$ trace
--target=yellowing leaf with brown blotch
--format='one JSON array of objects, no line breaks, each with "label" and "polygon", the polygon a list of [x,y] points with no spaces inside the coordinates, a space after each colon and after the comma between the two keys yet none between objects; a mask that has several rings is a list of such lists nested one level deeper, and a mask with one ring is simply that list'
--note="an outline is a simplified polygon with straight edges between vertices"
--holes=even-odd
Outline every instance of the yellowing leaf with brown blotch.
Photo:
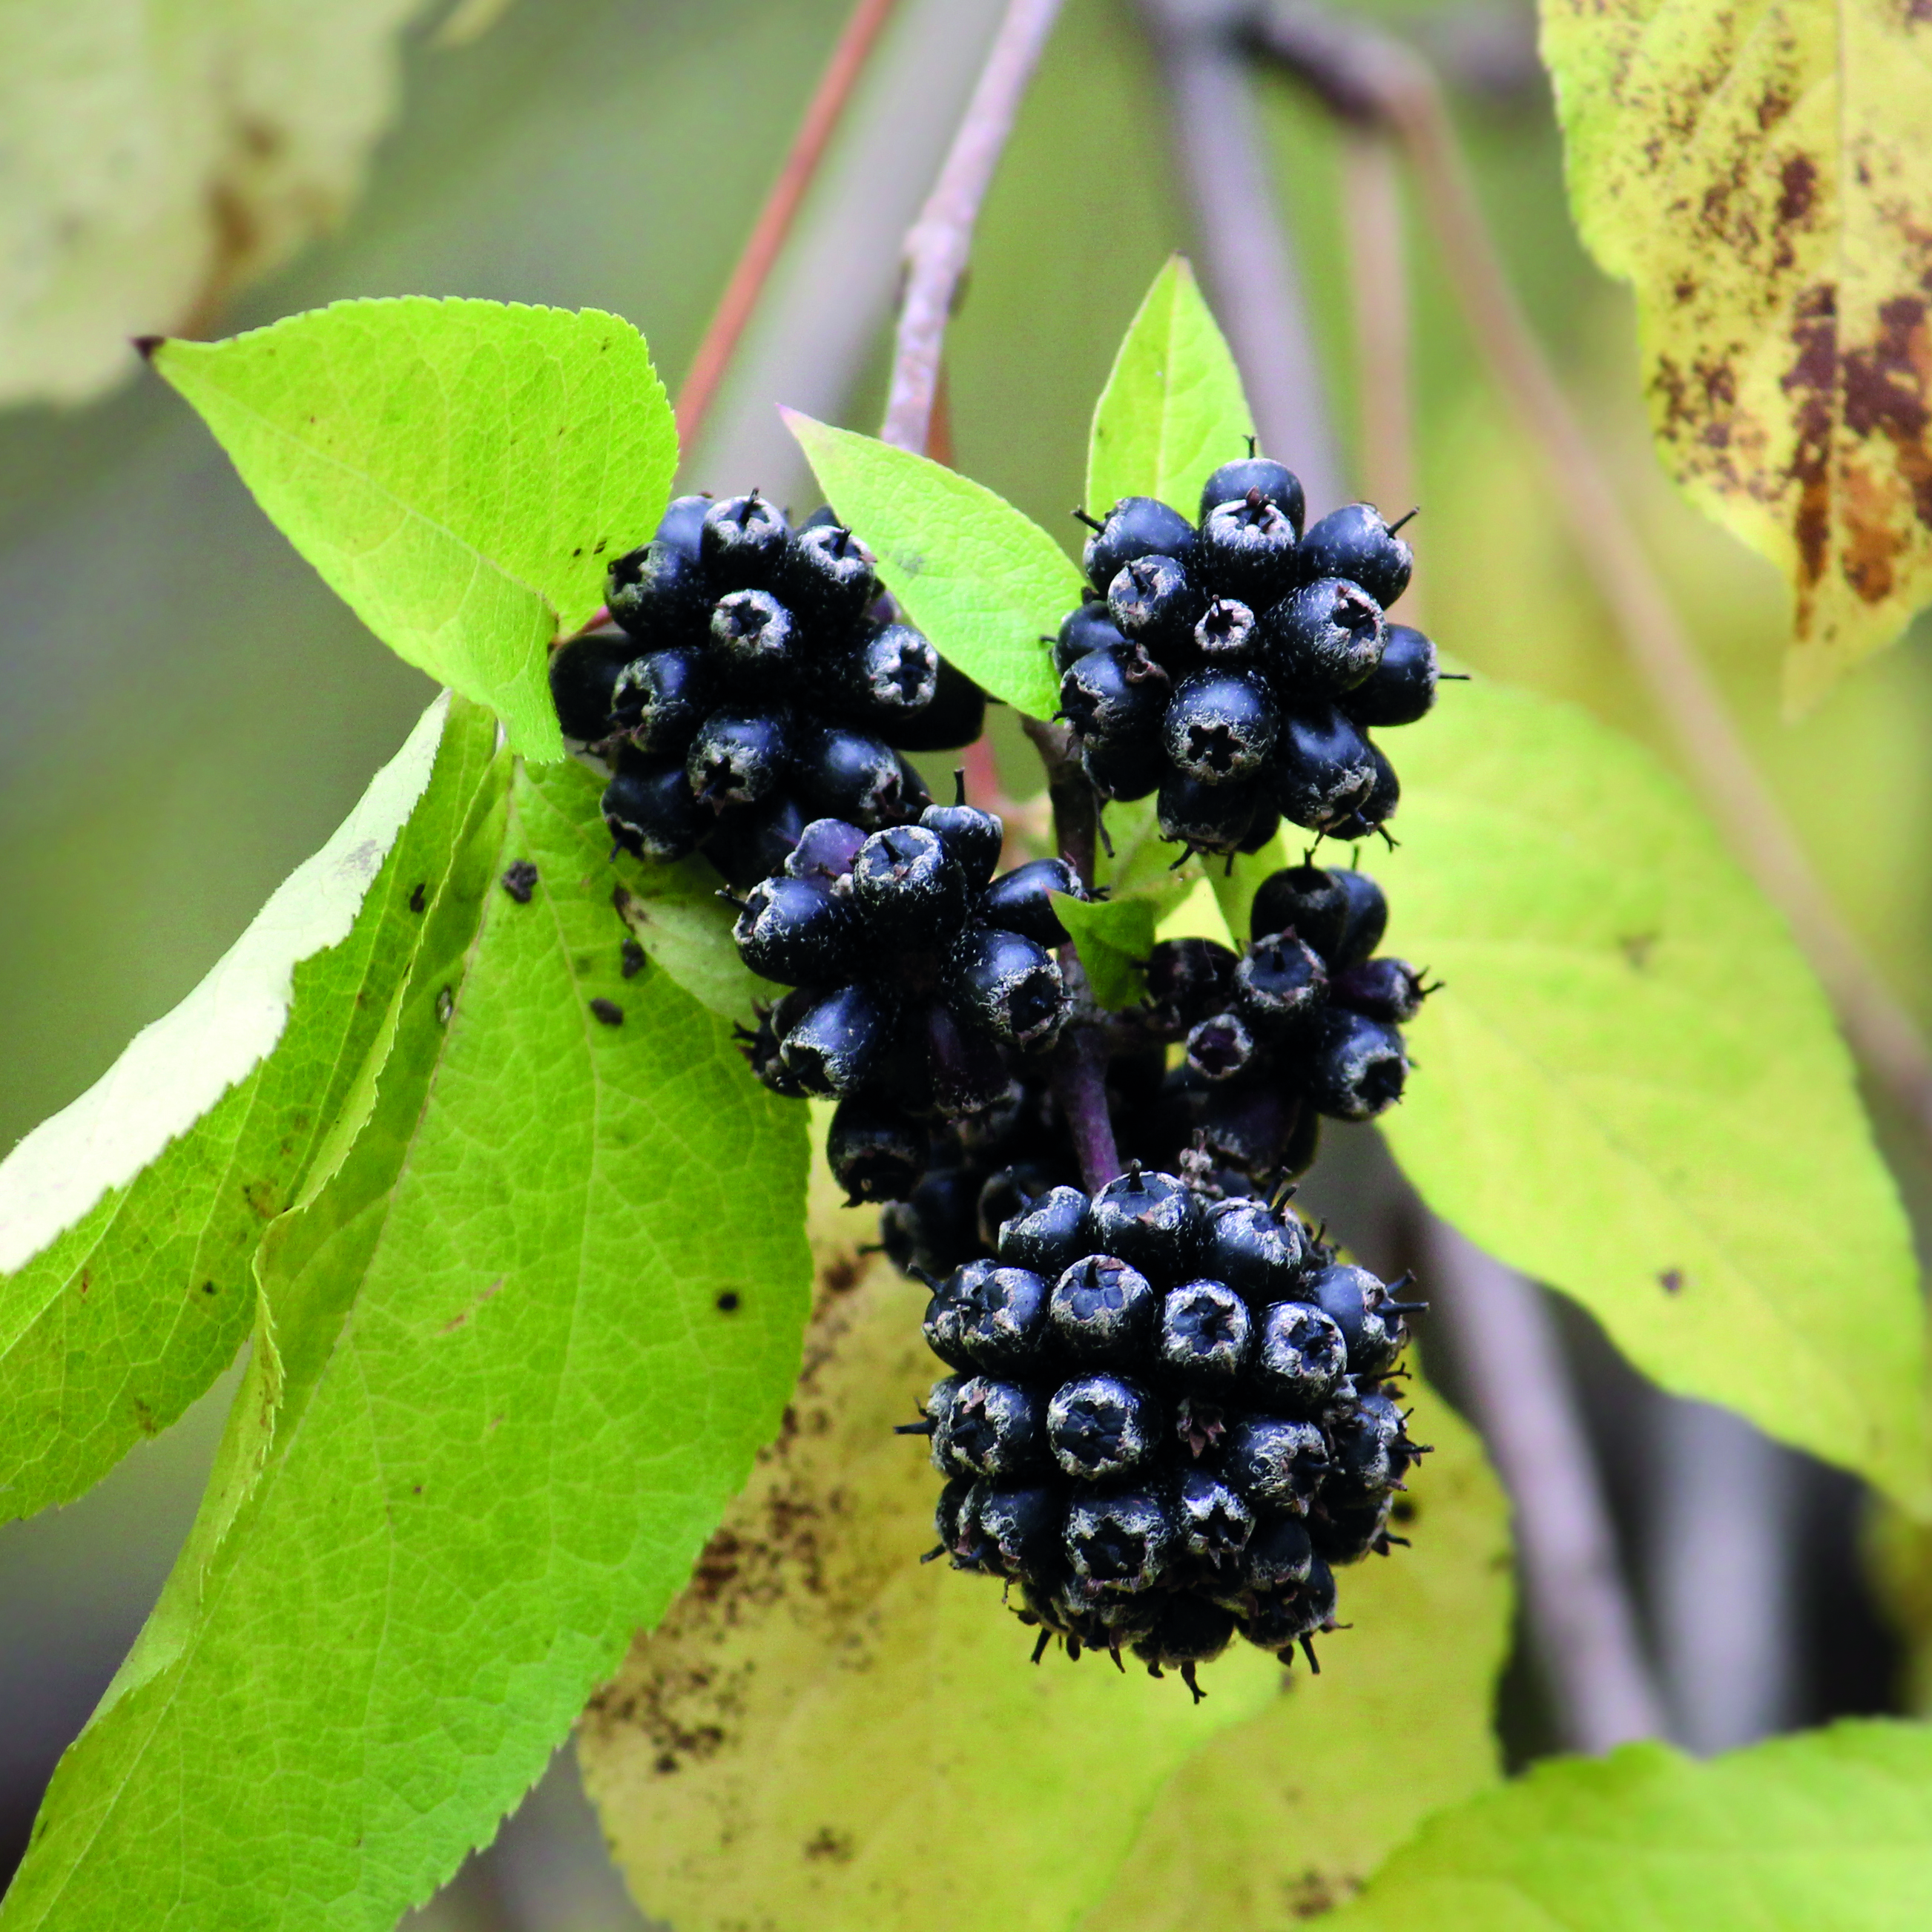
[{"label": "yellowing leaf with brown blotch", "polygon": [[1555,80],[1576,221],[1601,266],[1635,285],[1653,427],[1666,464],[1702,507],[1779,567],[1794,587],[1795,636],[1785,670],[1789,704],[1814,702],[1852,664],[1892,640],[1932,591],[1932,3],[1912,0],[1543,0],[1543,52]]}]

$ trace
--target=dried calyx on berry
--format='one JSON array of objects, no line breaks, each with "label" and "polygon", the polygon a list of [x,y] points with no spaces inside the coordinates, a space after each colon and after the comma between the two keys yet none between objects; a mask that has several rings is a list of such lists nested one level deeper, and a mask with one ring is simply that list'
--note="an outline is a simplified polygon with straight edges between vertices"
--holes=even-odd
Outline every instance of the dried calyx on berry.
[{"label": "dried calyx on berry", "polygon": [[805,826],[781,869],[758,883],[741,902],[733,934],[742,960],[754,974],[794,988],[766,1013],[746,1049],[755,1071],[775,1090],[837,1098],[830,1151],[835,1171],[854,1201],[904,1199],[932,1159],[929,1124],[980,1115],[1009,1096],[1016,1070],[1036,1063],[1054,1044],[1069,1012],[1068,995],[1051,947],[1058,929],[1050,893],[1085,894],[1070,868],[994,878],[1004,834],[1000,820],[965,804],[963,784],[956,804],[926,807],[917,824],[876,830],[832,818]]},{"label": "dried calyx on berry", "polygon": [[1415,722],[1431,708],[1439,675],[1433,645],[1418,630],[1387,621],[1385,611],[1406,586],[1414,560],[1408,544],[1371,505],[1346,506],[1304,532],[1304,499],[1299,481],[1282,464],[1253,454],[1217,469],[1203,488],[1196,527],[1175,508],[1149,497],[1125,497],[1095,519],[1083,554],[1090,597],[1066,618],[1054,643],[1062,708],[1088,777],[1104,798],[1130,800],[1157,794],[1162,835],[1201,852],[1258,852],[1287,820],[1321,833],[1356,838],[1384,827],[1400,800],[1396,774],[1367,730]]},{"label": "dried calyx on berry", "polygon": [[985,703],[979,688],[940,659],[928,640],[900,620],[863,545],[826,509],[794,531],[778,508],[754,493],[723,500],[687,496],[672,502],[652,541],[610,566],[606,596],[614,626],[570,640],[552,655],[550,681],[562,729],[608,764],[602,812],[618,844],[652,861],[670,862],[701,848],[733,884],[747,885],[776,871],[808,821],[830,814],[872,831],[915,820],[930,799],[904,752],[962,746],[980,734]]},{"label": "dried calyx on berry", "polygon": [[1256,891],[1250,914],[1251,940],[1238,953],[1204,938],[1157,944],[1148,961],[1144,1027],[1155,1036],[1184,1043],[1184,1058],[1166,1076],[1162,1101],[1168,1139],[1181,1145],[1198,1144],[1213,1162],[1264,1186],[1303,1173],[1316,1158],[1322,1118],[1366,1120],[1399,1100],[1410,1067],[1401,1030],[1436,987],[1405,960],[1375,955],[1387,923],[1387,906],[1379,887],[1366,873],[1305,865],[1272,874]]},{"label": "dried calyx on berry", "polygon": [[1336,1257],[1292,1213],[1249,1196],[1210,1199],[1176,1174],[1133,1168],[1091,1195],[1055,1185],[999,1228],[996,1253],[930,1276],[925,1335],[948,1370],[907,1432],[926,1434],[944,1486],[938,1508],[938,1557],[1018,1586],[1022,1620],[1040,1629],[1035,1659],[1058,1637],[1070,1652],[1132,1649],[1156,1675],[1175,1666],[1198,1698],[1196,1669],[1239,1636],[1283,1658],[1334,1625],[1336,1569],[1402,1540],[1388,1529],[1393,1499],[1424,1446],[1410,1441],[1392,1388],[1416,1302]]}]

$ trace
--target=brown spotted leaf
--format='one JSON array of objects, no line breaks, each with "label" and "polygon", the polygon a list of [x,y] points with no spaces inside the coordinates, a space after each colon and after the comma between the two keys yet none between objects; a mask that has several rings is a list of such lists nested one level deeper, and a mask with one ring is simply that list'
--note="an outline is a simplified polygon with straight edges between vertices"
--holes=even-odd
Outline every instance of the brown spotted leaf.
[{"label": "brown spotted leaf", "polygon": [[[1192,1753],[1280,1702],[1280,1665],[1244,1646],[1203,1670],[1207,1701],[1195,1706],[1179,1682],[1056,1652],[1030,1666],[1034,1634],[1002,1605],[999,1585],[917,1560],[934,1540],[931,1515],[939,1485],[919,1438],[895,1436],[937,1373],[919,1332],[923,1293],[878,1264],[854,1285],[848,1257],[824,1256],[829,1292],[807,1340],[805,1371],[784,1432],[707,1548],[690,1588],[592,1705],[580,1730],[580,1755],[608,1837],[644,1910],[688,1932],[782,1925],[789,1932],[931,1932],[932,1928],[1064,1932],[1102,1901],[1162,1786]],[[1333,1671],[1348,1646],[1334,1639]]]},{"label": "brown spotted leaf", "polygon": [[1583,237],[1605,270],[1634,284],[1653,427],[1664,462],[1700,506],[1781,569],[1794,587],[1796,636],[1786,665],[1786,700],[1796,707],[1815,701],[1849,666],[1893,640],[1932,590],[1932,0],[1543,0],[1543,43],[1565,134],[1573,206]]}]

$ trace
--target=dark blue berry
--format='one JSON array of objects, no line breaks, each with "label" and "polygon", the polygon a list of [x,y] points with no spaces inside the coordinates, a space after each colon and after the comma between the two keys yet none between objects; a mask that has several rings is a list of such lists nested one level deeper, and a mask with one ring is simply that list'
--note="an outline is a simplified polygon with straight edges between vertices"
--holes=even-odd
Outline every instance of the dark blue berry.
[{"label": "dark blue berry", "polygon": [[1250,1505],[1225,1484],[1202,1470],[1184,1471],[1176,1486],[1174,1516],[1181,1548],[1197,1562],[1219,1570],[1238,1563],[1256,1528],[1256,1517]]},{"label": "dark blue berry", "polygon": [[995,1039],[1024,1048],[1044,1046],[1056,1037],[1070,1010],[1060,968],[1051,953],[1037,942],[1010,930],[976,922],[966,928],[946,962],[946,985],[956,1007]]},{"label": "dark blue berry", "polygon": [[1131,1366],[1144,1357],[1159,1317],[1161,1298],[1144,1276],[1127,1263],[1109,1255],[1096,1253],[1073,1262],[1056,1280],[1049,1299],[1049,1316],[1060,1352],[1069,1361],[1085,1366]]},{"label": "dark blue berry", "polygon": [[1347,1345],[1339,1325],[1319,1308],[1298,1300],[1276,1302],[1264,1310],[1258,1324],[1251,1373],[1267,1407],[1290,1415],[1312,1415],[1320,1412],[1348,1367]]},{"label": "dark blue berry", "polygon": [[760,590],[737,590],[720,597],[711,611],[708,626],[711,648],[717,662],[749,692],[768,692],[799,667],[803,657],[803,638],[790,610],[770,593]]},{"label": "dark blue berry", "polygon": [[1319,1119],[1293,1094],[1272,1081],[1234,1082],[1206,1090],[1192,1126],[1202,1136],[1208,1150],[1240,1174],[1257,1177],[1300,1173],[1312,1161],[1313,1149],[1309,1147],[1305,1160],[1294,1160],[1302,1116]]},{"label": "dark blue berry", "polygon": [[971,1364],[983,1373],[1000,1376],[1023,1372],[1034,1365],[1047,1330],[1048,1288],[1044,1279],[1030,1270],[1000,1264],[976,1275],[960,1332],[961,1346]]},{"label": "dark blue berry", "polygon": [[1000,1227],[998,1246],[1001,1261],[1029,1269],[1052,1280],[1086,1252],[1084,1224],[1087,1198],[1077,1187],[1058,1185]]},{"label": "dark blue berry", "polygon": [[931,1136],[923,1124],[870,1097],[855,1096],[841,1102],[830,1126],[826,1148],[827,1163],[839,1185],[845,1190],[848,1207],[871,1202],[902,1201],[914,1191],[924,1174],[931,1154]]},{"label": "dark blue berry", "polygon": [[1270,874],[1258,887],[1250,908],[1250,933],[1254,941],[1290,932],[1311,946],[1333,970],[1336,950],[1348,917],[1348,902],[1337,874],[1324,868],[1304,865]]},{"label": "dark blue berry", "polygon": [[1194,1270],[1202,1216],[1198,1198],[1173,1174],[1144,1171],[1136,1166],[1108,1182],[1093,1196],[1088,1210],[1086,1229],[1091,1252],[1119,1257],[1162,1286],[1189,1277]]},{"label": "dark blue berry", "polygon": [[905,625],[896,624],[881,627],[830,660],[822,670],[827,692],[856,719],[884,733],[926,710],[937,694],[939,659],[928,639]]},{"label": "dark blue berry", "polygon": [[887,1205],[881,1216],[880,1239],[888,1257],[902,1273],[945,1276],[973,1256],[978,1244],[976,1210],[980,1181],[976,1172],[960,1166],[932,1168],[904,1200]]},{"label": "dark blue berry", "polygon": [[1303,527],[1306,512],[1304,488],[1294,474],[1279,462],[1252,456],[1223,464],[1210,475],[1202,488],[1198,514],[1204,523],[1218,505],[1247,499],[1252,491],[1282,511],[1298,538]]},{"label": "dark blue berry", "polygon": [[1388,915],[1387,901],[1378,885],[1371,876],[1356,870],[1338,870],[1331,874],[1340,889],[1346,908],[1340,938],[1324,956],[1332,974],[1345,971],[1374,953],[1385,934]]},{"label": "dark blue berry", "polygon": [[1347,693],[1342,701],[1350,716],[1364,728],[1395,728],[1417,722],[1432,709],[1437,692],[1439,669],[1435,645],[1423,632],[1405,624],[1388,624],[1382,657],[1374,673]]},{"label": "dark blue berry", "polygon": [[1340,1008],[1330,1007],[1319,1021],[1307,1085],[1309,1096],[1319,1111],[1334,1118],[1358,1122],[1372,1118],[1400,1100],[1408,1067],[1401,1034],[1394,1028]]},{"label": "dark blue berry", "polygon": [[976,1028],[964,1023],[952,1004],[942,999],[931,999],[910,1010],[902,1035],[903,1082],[909,1102],[921,1108],[929,1107],[950,1120],[980,1112],[1000,1098],[1010,1084],[1007,1069],[997,1045]]},{"label": "dark blue berry", "polygon": [[1238,1624],[1234,1614],[1206,1598],[1182,1592],[1166,1597],[1153,1627],[1132,1643],[1134,1654],[1157,1674],[1162,1666],[1176,1666],[1197,1704],[1205,1695],[1196,1679],[1196,1666],[1220,1656],[1232,1640]]},{"label": "dark blue berry", "polygon": [[1263,620],[1269,643],[1269,669],[1284,695],[1298,703],[1339,697],[1364,681],[1378,664],[1385,644],[1385,626],[1380,607],[1356,584],[1338,578],[1322,578],[1304,585],[1269,608]]},{"label": "dark blue berry", "polygon": [[902,823],[929,802],[922,788],[902,758],[880,738],[852,728],[834,725],[808,736],[800,752],[798,779],[808,805],[821,813],[846,820],[870,831]]},{"label": "dark blue berry", "polygon": [[686,771],[692,795],[716,812],[729,806],[754,804],[776,789],[789,770],[789,718],[781,712],[719,712],[708,717],[692,741],[686,757]]},{"label": "dark blue berry", "polygon": [[1378,957],[1361,962],[1335,977],[1330,985],[1330,999],[1337,1005],[1387,1024],[1402,1025],[1414,1018],[1431,988],[1424,986],[1422,976],[1407,962],[1391,957]]},{"label": "dark blue berry", "polygon": [[1307,829],[1324,831],[1345,819],[1369,796],[1377,774],[1367,741],[1352,722],[1332,705],[1288,714],[1283,721],[1273,778],[1276,802],[1284,817]]},{"label": "dark blue berry", "polygon": [[815,1000],[782,1036],[779,1051],[784,1065],[808,1094],[840,1098],[862,1089],[874,1064],[890,1044],[893,1017],[890,1003],[871,986],[856,985],[836,988]]},{"label": "dark blue berry", "polygon": [[1346,1264],[1334,1264],[1312,1276],[1303,1292],[1336,1322],[1347,1343],[1350,1373],[1369,1380],[1380,1376],[1394,1366],[1408,1340],[1404,1316],[1390,1305],[1392,1299],[1383,1283],[1366,1269]]},{"label": "dark blue berry", "polygon": [[550,656],[548,668],[550,687],[561,728],[567,736],[586,742],[600,742],[611,732],[610,712],[615,686],[623,670],[637,653],[634,642],[625,634],[605,631],[578,637],[562,645]]},{"label": "dark blue berry", "polygon": [[1358,1502],[1373,1500],[1396,1488],[1410,1466],[1412,1454],[1400,1409],[1389,1396],[1378,1390],[1365,1394],[1354,1406],[1330,1423],[1329,1433],[1335,1464],[1324,1485],[1324,1493]]},{"label": "dark blue berry", "polygon": [[1273,1045],[1306,1038],[1327,1003],[1329,978],[1316,952],[1298,938],[1280,933],[1253,944],[1240,961],[1233,976],[1234,1006],[1257,1038]]},{"label": "dark blue berry", "polygon": [[969,1506],[972,1520],[1002,1575],[1016,1578],[1057,1568],[1060,1560],[1066,1501],[1064,1489],[1051,1484],[1006,1487],[989,1483],[976,1486]]},{"label": "dark blue berry", "polygon": [[1157,820],[1162,838],[1186,844],[1191,850],[1219,854],[1236,851],[1246,836],[1263,796],[1256,781],[1206,782],[1184,773],[1170,771],[1159,788]]},{"label": "dark blue berry", "polygon": [[1257,610],[1272,605],[1293,590],[1298,579],[1295,528],[1280,508],[1258,493],[1218,505],[1204,515],[1198,532],[1196,568],[1207,587],[1218,596],[1236,598]]},{"label": "dark blue berry", "polygon": [[1090,782],[1102,800],[1130,802],[1144,798],[1157,790],[1168,769],[1156,722],[1145,736],[1117,740],[1088,740],[1079,747],[1082,766]]},{"label": "dark blue berry", "polygon": [[764,879],[752,889],[735,922],[733,935],[741,958],[750,970],[764,978],[793,986],[833,982],[844,975],[851,961],[856,934],[851,901],[818,882],[779,874]]},{"label": "dark blue berry", "polygon": [[1244,1548],[1241,1571],[1244,1584],[1258,1595],[1275,1597],[1305,1584],[1310,1576],[1314,1556],[1309,1528],[1292,1515],[1270,1514],[1251,1534]]},{"label": "dark blue berry", "polygon": [[1023,1474],[1042,1461],[1044,1450],[1042,1420],[1038,1402],[1030,1392],[1018,1384],[977,1375],[961,1382],[943,1418],[936,1418],[932,1448],[932,1462],[942,1474],[969,1474],[998,1481]]},{"label": "dark blue berry", "polygon": [[1055,1391],[1047,1407],[1047,1436],[1050,1449],[1063,1471],[1078,1480],[1095,1483],[1127,1474],[1148,1464],[1155,1456],[1162,1435],[1160,1411],[1152,1397],[1136,1383],[1116,1376],[1096,1373],[1064,1383]]},{"label": "dark blue berry", "polygon": [[1330,836],[1341,840],[1359,840],[1379,830],[1395,813],[1400,802],[1400,789],[1398,776],[1390,761],[1372,741],[1366,741],[1373,777],[1369,790],[1352,812],[1328,829]]},{"label": "dark blue berry", "polygon": [[1238,957],[1228,948],[1205,938],[1191,938],[1157,944],[1150,955],[1146,970],[1148,997],[1162,1024],[1170,1028],[1189,1026],[1226,1006]]},{"label": "dark blue berry", "polygon": [[1079,739],[1112,742],[1149,738],[1158,730],[1172,694],[1169,676],[1137,644],[1098,648],[1076,659],[1063,676],[1060,688],[1061,712]]},{"label": "dark blue berry", "polygon": [[1385,1495],[1364,1502],[1346,1502],[1329,1496],[1327,1484],[1308,1524],[1316,1553],[1333,1567],[1357,1562],[1375,1550],[1386,1555],[1395,1539],[1388,1532],[1391,1498]]},{"label": "dark blue berry", "polygon": [[1077,607],[1062,620],[1053,652],[1055,674],[1063,676],[1073,661],[1096,649],[1122,646],[1127,641],[1112,620],[1105,600],[1094,600]]},{"label": "dark blue berry", "polygon": [[702,522],[713,500],[709,494],[689,494],[672,500],[653,533],[654,540],[668,544],[695,560],[700,556]]},{"label": "dark blue berry", "polygon": [[1222,1454],[1223,1472],[1228,1483],[1256,1505],[1304,1514],[1328,1462],[1323,1432],[1312,1423],[1268,1417],[1249,1417],[1237,1420],[1228,1430]]},{"label": "dark blue berry", "polygon": [[[785,1098],[804,1098],[803,1091],[779,1058],[778,1015],[789,1001],[794,1003],[794,1012],[784,1016],[788,1022],[802,1010],[801,995],[794,992],[780,1001],[777,1008],[759,1010],[756,1029],[735,1028],[738,1045],[754,1076],[770,1090]],[[808,1004],[809,996],[804,996],[804,1003]]]},{"label": "dark blue berry", "polygon": [[693,736],[716,702],[716,682],[703,652],[694,646],[662,648],[634,659],[620,671],[611,692],[609,728],[627,732],[640,749],[655,755],[683,757]]},{"label": "dark blue berry", "polygon": [[976,1257],[958,1265],[944,1277],[933,1284],[922,1328],[928,1348],[943,1361],[956,1370],[969,1370],[974,1365],[965,1342],[967,1323],[979,1312],[980,1286],[997,1264],[990,1260]]},{"label": "dark blue berry", "polygon": [[1205,1212],[1203,1232],[1202,1266],[1257,1308],[1297,1294],[1306,1267],[1306,1238],[1300,1221],[1291,1213],[1277,1214],[1258,1200],[1238,1198],[1212,1204]]},{"label": "dark blue berry", "polygon": [[795,533],[778,568],[775,585],[789,605],[810,622],[834,635],[856,625],[879,593],[880,587],[869,553],[846,527],[830,523],[806,526]]},{"label": "dark blue berry", "polygon": [[996,815],[968,806],[964,802],[963,775],[958,782],[960,796],[954,805],[929,805],[920,814],[920,824],[939,836],[960,864],[970,890],[976,893],[986,887],[996,871],[1004,842],[1004,823]]},{"label": "dark blue berry", "polygon": [[1216,786],[1249,778],[1262,770],[1273,751],[1279,718],[1273,698],[1259,677],[1233,670],[1203,670],[1184,678],[1174,690],[1164,720],[1165,743],[1169,760],[1178,770],[1204,783]]},{"label": "dark blue berry", "polygon": [[1186,1064],[1206,1080],[1214,1083],[1232,1079],[1257,1064],[1259,1047],[1252,1031],[1241,1017],[1234,1012],[1225,1012],[1202,1022],[1190,1031],[1186,1044]]},{"label": "dark blue berry", "polygon": [[756,493],[718,500],[707,508],[700,526],[700,559],[716,582],[741,586],[768,587],[778,580],[790,547],[790,532],[779,510]]},{"label": "dark blue berry", "polygon": [[1352,580],[1384,608],[1394,602],[1407,587],[1413,568],[1413,551],[1406,541],[1393,531],[1379,511],[1372,505],[1356,502],[1331,512],[1308,529],[1300,545],[1299,560],[1304,578],[1330,577]]},{"label": "dark blue berry", "polygon": [[1147,556],[1129,562],[1107,586],[1108,607],[1113,621],[1130,643],[1138,643],[1160,658],[1184,648],[1205,610],[1206,598],[1183,563],[1168,556]]},{"label": "dark blue berry", "polygon": [[710,601],[705,573],[698,561],[683,550],[663,541],[655,541],[612,562],[606,573],[606,602],[614,620],[636,640],[654,646],[688,641],[701,633]]},{"label": "dark blue berry", "polygon": [[620,748],[613,776],[602,794],[599,808],[614,838],[626,850],[652,862],[670,863],[694,851],[700,835],[710,828],[711,819],[693,798],[684,766],[676,760],[653,760],[626,746]]},{"label": "dark blue berry", "polygon": [[1189,1282],[1170,1292],[1163,1300],[1156,1351],[1162,1366],[1180,1386],[1194,1394],[1225,1395],[1234,1387],[1246,1364],[1251,1344],[1252,1320],[1247,1305],[1231,1287],[1220,1281],[1204,1279]]},{"label": "dark blue berry", "polygon": [[806,824],[791,850],[782,862],[783,869],[790,875],[830,885],[842,878],[849,878],[857,854],[869,835],[862,828],[835,818],[820,818]]},{"label": "dark blue berry", "polygon": [[886,944],[911,946],[928,944],[958,929],[965,916],[969,890],[960,863],[938,834],[920,826],[898,826],[872,833],[853,860],[851,895],[870,932]]},{"label": "dark blue berry", "polygon": [[1104,592],[1124,567],[1136,559],[1158,556],[1186,562],[1192,556],[1196,537],[1194,528],[1180,513],[1151,497],[1130,496],[1118,500],[1083,546],[1083,565],[1088,583]]},{"label": "dark blue berry", "polygon": [[1150,1493],[1131,1492],[1098,1496],[1077,1495],[1068,1508],[1064,1534],[1065,1550],[1077,1576],[1112,1592],[1137,1594],[1162,1581],[1174,1559],[1178,1541],[1170,1516],[1158,1497]]},{"label": "dark blue berry", "polygon": [[1218,596],[1210,602],[1194,628],[1192,639],[1196,649],[1211,663],[1246,662],[1258,657],[1264,648],[1265,638],[1254,611],[1246,603]]},{"label": "dark blue berry", "polygon": [[935,1557],[943,1552],[951,1557],[953,1568],[975,1572],[990,1568],[978,1550],[979,1538],[968,1514],[975,1480],[963,1474],[950,1479],[942,1489],[934,1513],[934,1528],[940,1547],[930,1553]]}]

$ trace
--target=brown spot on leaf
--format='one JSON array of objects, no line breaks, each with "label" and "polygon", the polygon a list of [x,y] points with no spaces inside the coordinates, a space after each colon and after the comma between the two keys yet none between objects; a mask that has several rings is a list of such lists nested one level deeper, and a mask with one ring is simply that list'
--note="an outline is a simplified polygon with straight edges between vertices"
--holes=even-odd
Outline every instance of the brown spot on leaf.
[{"label": "brown spot on leaf", "polygon": [[1682,1270],[1676,1268],[1670,1268],[1660,1271],[1658,1277],[1660,1285],[1667,1294],[1675,1295],[1682,1292],[1687,1282]]},{"label": "brown spot on leaf", "polygon": [[822,1826],[803,1846],[803,1856],[808,1861],[843,1864],[849,1863],[855,1855],[856,1844],[850,1834],[842,1832],[829,1825]]},{"label": "brown spot on leaf", "polygon": [[1788,157],[1780,171],[1780,190],[1777,212],[1779,222],[1787,226],[1803,222],[1815,200],[1817,178],[1816,165],[1808,155],[1801,153]]}]

